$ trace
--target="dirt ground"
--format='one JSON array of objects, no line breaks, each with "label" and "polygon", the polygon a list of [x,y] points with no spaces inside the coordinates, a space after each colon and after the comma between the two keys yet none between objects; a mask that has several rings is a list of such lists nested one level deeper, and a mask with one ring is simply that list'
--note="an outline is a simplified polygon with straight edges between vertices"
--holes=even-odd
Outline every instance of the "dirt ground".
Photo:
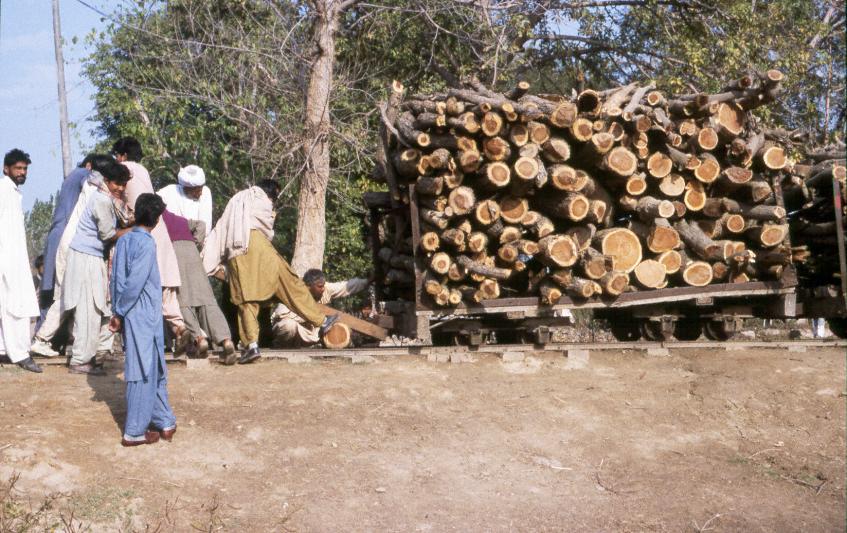
[{"label": "dirt ground", "polygon": [[[474,364],[437,364],[415,357],[383,359],[368,365],[353,365],[343,359],[303,365],[268,360],[246,367],[214,367],[202,371],[170,366],[170,393],[180,428],[173,442],[124,450],[118,443],[124,410],[120,363],[111,363],[110,376],[85,379],[53,366],[40,376],[5,367],[0,370],[0,478],[7,487],[16,472],[20,476],[11,494],[0,490],[0,530],[29,516],[35,530],[69,521],[76,530],[255,531],[844,531],[845,523],[845,351],[839,348],[813,349],[801,354],[782,349],[741,351],[693,350],[663,358],[628,352],[593,353],[584,369],[556,354],[536,354],[525,362],[504,363],[494,356],[481,356]],[[54,498],[46,509],[38,510],[45,498]]]}]

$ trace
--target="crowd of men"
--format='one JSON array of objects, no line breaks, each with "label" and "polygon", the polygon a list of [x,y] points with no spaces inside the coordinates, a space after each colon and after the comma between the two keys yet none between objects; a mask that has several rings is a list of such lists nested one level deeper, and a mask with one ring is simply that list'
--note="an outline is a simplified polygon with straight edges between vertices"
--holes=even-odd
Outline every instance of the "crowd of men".
[{"label": "crowd of men", "polygon": [[[275,346],[292,347],[315,345],[338,317],[325,315],[318,305],[364,290],[370,282],[364,278],[329,284],[320,270],[307,270],[302,280],[273,246],[275,206],[281,188],[274,180],[264,180],[231,196],[219,220],[213,222],[213,199],[202,168],[188,164],[178,172],[178,182],[154,191],[149,172],[141,163],[143,151],[139,141],[128,136],[114,143],[112,155],[90,154],[64,179],[56,203],[44,253],[38,257],[34,276],[28,258],[20,187],[26,180],[30,157],[18,148],[5,154],[0,194],[0,278],[0,355],[30,372],[43,371],[33,357],[58,357],[64,348],[70,374],[104,375],[103,361],[111,357],[116,332],[125,312],[117,305],[114,282],[119,279],[117,253],[123,248],[131,256],[140,252],[135,249],[151,240],[160,302],[155,314],[151,300],[136,304],[146,310],[146,318],[165,326],[174,340],[175,351],[202,358],[217,346],[222,364],[249,363],[259,359],[259,308],[273,302],[277,304],[271,315]],[[237,344],[213,291],[210,276],[225,280],[230,302],[237,307]],[[140,200],[150,194],[162,203],[160,214],[152,204],[144,208],[156,215],[147,235],[138,237]],[[134,340],[124,325],[124,352]],[[34,337],[31,332],[31,318],[37,318]],[[140,268],[141,260],[134,260],[133,268]]]}]

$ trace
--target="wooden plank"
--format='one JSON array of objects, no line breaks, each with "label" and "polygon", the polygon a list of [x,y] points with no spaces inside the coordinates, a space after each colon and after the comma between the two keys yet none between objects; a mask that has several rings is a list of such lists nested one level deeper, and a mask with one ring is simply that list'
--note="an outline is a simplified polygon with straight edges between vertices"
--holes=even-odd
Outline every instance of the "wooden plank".
[{"label": "wooden plank", "polygon": [[383,341],[388,335],[388,330],[370,322],[360,319],[348,314],[325,305],[318,303],[318,307],[327,315],[339,315],[339,321],[348,326],[355,331]]},{"label": "wooden plank", "polygon": [[833,178],[833,200],[835,213],[837,242],[841,244],[838,247],[842,295],[845,303],[845,309],[847,309],[847,243],[845,243],[845,239],[844,224],[842,214],[842,198],[839,181]]},{"label": "wooden plank", "polygon": [[486,300],[477,305],[461,304],[457,307],[440,310],[417,310],[418,315],[446,316],[500,313],[517,310],[532,311],[531,316],[550,314],[557,309],[618,308],[693,300],[706,297],[721,298],[748,296],[773,296],[794,293],[794,288],[783,288],[780,282],[750,282],[737,284],[716,284],[703,287],[682,287],[625,293],[613,300],[599,300],[593,299],[583,302],[576,302],[564,295],[555,306],[540,305],[538,297],[518,298],[506,298]]},{"label": "wooden plank", "polygon": [[422,260],[420,248],[421,231],[420,230],[420,219],[418,209],[418,200],[414,184],[409,184],[410,212],[410,218],[412,234],[413,253],[415,270],[414,274],[415,280],[414,279],[415,304],[417,309],[428,309],[422,302],[423,288],[423,281]]}]

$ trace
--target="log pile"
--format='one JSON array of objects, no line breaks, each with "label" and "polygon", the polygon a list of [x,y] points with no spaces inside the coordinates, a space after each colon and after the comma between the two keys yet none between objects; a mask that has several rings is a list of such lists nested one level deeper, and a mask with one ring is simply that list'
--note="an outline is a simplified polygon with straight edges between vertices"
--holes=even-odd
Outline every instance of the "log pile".
[{"label": "log pile", "polygon": [[603,91],[589,89],[570,95],[533,95],[524,81],[505,93],[494,92],[473,79],[439,94],[404,97],[402,85],[395,81],[389,102],[380,108],[383,121],[376,176],[388,183],[394,215],[382,225],[376,252],[387,288],[406,295],[417,281],[431,303],[444,307],[504,297],[538,296],[543,304],[556,304],[564,294],[572,299],[613,298],[626,291],[780,279],[792,259],[786,214],[778,189],[791,175],[786,144],[765,131],[750,111],[777,99],[782,73],[771,70],[751,73],[729,83],[720,94],[667,95],[651,85],[632,84]]},{"label": "log pile", "polygon": [[[798,272],[805,286],[840,285],[837,224],[847,231],[847,190],[847,170],[845,166],[845,144],[840,142],[828,146],[803,150],[802,161],[791,166],[789,174],[783,184],[785,205],[789,213],[793,259],[799,265]],[[838,182],[841,199],[840,222],[836,209],[833,182]],[[804,139],[792,139],[796,143],[802,143]],[[777,132],[782,134],[783,138],[788,134]]]}]

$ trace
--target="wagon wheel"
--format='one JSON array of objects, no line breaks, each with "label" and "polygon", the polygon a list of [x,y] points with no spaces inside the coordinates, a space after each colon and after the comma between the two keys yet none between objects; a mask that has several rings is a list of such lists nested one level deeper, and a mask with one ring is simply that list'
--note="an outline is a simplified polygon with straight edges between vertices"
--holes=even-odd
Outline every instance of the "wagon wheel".
[{"label": "wagon wheel", "polygon": [[613,336],[616,340],[623,342],[630,342],[639,340],[641,337],[641,332],[638,323],[634,321],[625,319],[623,320],[610,320],[610,329]]},{"label": "wagon wheel", "polygon": [[716,341],[726,341],[732,338],[736,332],[736,326],[735,321],[712,320],[708,320],[703,322],[703,332],[708,339]]},{"label": "wagon wheel", "polygon": [[643,320],[640,325],[641,334],[645,340],[650,341],[659,342],[671,340],[674,331],[673,322],[659,321]]},{"label": "wagon wheel", "polygon": [[833,334],[842,339],[847,338],[847,318],[843,317],[835,317],[827,319],[828,325]]},{"label": "wagon wheel", "polygon": [[673,336],[678,340],[683,341],[694,341],[699,338],[703,330],[703,325],[699,319],[695,317],[683,317],[675,323]]}]

